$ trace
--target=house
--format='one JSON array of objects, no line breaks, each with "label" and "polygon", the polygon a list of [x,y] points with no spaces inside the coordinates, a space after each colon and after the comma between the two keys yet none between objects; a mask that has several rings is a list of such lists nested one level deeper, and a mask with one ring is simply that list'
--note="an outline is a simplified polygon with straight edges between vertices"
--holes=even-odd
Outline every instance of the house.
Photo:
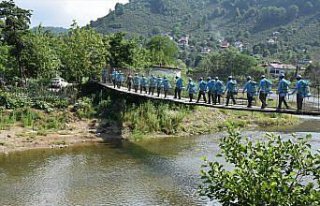
[{"label": "house", "polygon": [[178,41],[178,45],[181,46],[189,46],[189,36],[188,35],[181,37]]},{"label": "house", "polygon": [[295,72],[296,70],[296,66],[289,64],[284,64],[280,62],[272,62],[267,65],[268,73],[273,76],[276,77],[277,77],[282,73],[287,74],[285,73]]},{"label": "house", "polygon": [[220,47],[220,48],[224,49],[229,48],[230,44],[228,41],[225,40],[221,42]]},{"label": "house", "polygon": [[272,45],[276,43],[276,41],[275,40],[271,38],[271,39],[268,40],[267,43]]},{"label": "house", "polygon": [[162,77],[164,76],[169,77],[175,78],[173,77],[177,76],[181,76],[181,69],[179,68],[170,67],[158,66],[154,66],[150,68],[150,72],[149,72],[150,74],[159,75]]}]

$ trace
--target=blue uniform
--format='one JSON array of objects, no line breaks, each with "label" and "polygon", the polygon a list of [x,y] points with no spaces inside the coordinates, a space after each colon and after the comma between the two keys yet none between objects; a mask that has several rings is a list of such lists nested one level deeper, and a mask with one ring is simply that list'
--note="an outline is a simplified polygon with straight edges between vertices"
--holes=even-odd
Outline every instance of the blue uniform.
[{"label": "blue uniform", "polygon": [[215,94],[218,95],[222,95],[224,92],[224,85],[222,81],[218,80],[215,82],[214,88]]},{"label": "blue uniform", "polygon": [[214,93],[215,89],[215,81],[214,80],[210,80],[207,84],[207,88],[210,93]]},{"label": "blue uniform", "polygon": [[158,77],[157,80],[156,84],[157,88],[161,88],[162,84],[162,78]]},{"label": "blue uniform", "polygon": [[149,96],[150,94],[153,95],[154,93],[154,91],[157,83],[157,79],[153,76],[152,75],[149,79]]},{"label": "blue uniform", "polygon": [[167,93],[168,91],[171,87],[171,85],[168,79],[164,78],[162,81],[162,85],[164,89],[164,97],[166,98],[167,97]]},{"label": "blue uniform", "polygon": [[118,72],[116,76],[116,83],[118,88],[120,88],[122,84],[122,83],[124,80],[124,74],[120,72]]},{"label": "blue uniform", "polygon": [[140,80],[140,84],[142,87],[146,87],[147,85],[147,78],[146,77],[142,77]]},{"label": "blue uniform", "polygon": [[187,90],[189,94],[190,101],[188,102],[192,102],[193,98],[193,96],[196,92],[197,88],[196,90],[196,86],[195,84],[192,80],[190,81],[189,82],[187,86]]},{"label": "blue uniform", "polygon": [[153,76],[151,76],[149,80],[149,86],[152,87],[156,87],[157,83],[157,79]]},{"label": "blue uniform", "polygon": [[203,81],[202,79],[199,83],[199,87],[198,85],[199,91],[206,92],[207,90],[207,82]]},{"label": "blue uniform", "polygon": [[282,104],[283,102],[288,110],[289,106],[288,105],[285,98],[289,91],[289,88],[290,82],[284,79],[284,77],[282,77],[279,82],[278,85],[277,91],[279,95],[279,103],[277,109],[280,110],[282,106]]},{"label": "blue uniform", "polygon": [[280,80],[278,86],[277,92],[278,92],[280,96],[286,96],[289,92],[290,81],[286,80],[284,78]]},{"label": "blue uniform", "polygon": [[227,92],[236,93],[237,91],[236,83],[237,85],[236,81],[232,80],[229,80],[227,83],[226,88],[226,90]]},{"label": "blue uniform", "polygon": [[181,89],[183,88],[183,82],[182,78],[178,78],[176,81],[176,88]]},{"label": "blue uniform", "polygon": [[133,79],[133,82],[134,86],[139,86],[140,84],[140,77],[136,75],[135,75]]},{"label": "blue uniform", "polygon": [[232,99],[234,106],[236,103],[234,96],[237,92],[237,88],[236,86],[237,84],[235,80],[230,79],[230,81],[229,79],[226,85],[227,97],[226,102],[226,106],[228,106],[230,98],[231,99]]},{"label": "blue uniform", "polygon": [[302,96],[303,97],[307,97],[311,96],[309,86],[308,87],[309,83],[307,80],[299,80],[298,82],[297,80],[296,86],[293,92],[293,93],[297,92],[297,94]]},{"label": "blue uniform", "polygon": [[112,80],[116,80],[116,78],[118,74],[118,72],[114,70],[111,75],[112,76]]},{"label": "blue uniform", "polygon": [[158,98],[160,95],[162,84],[162,78],[160,77],[159,76],[156,80],[157,94]]},{"label": "blue uniform", "polygon": [[270,81],[265,78],[264,78],[260,81],[259,86],[259,98],[262,104],[261,109],[264,109],[267,105],[267,96],[270,92],[271,94],[271,89],[272,85],[271,81]]},{"label": "blue uniform", "polygon": [[190,81],[187,86],[187,90],[189,94],[195,94],[197,90],[196,87],[195,83],[192,81]]},{"label": "blue uniform", "polygon": [[255,96],[257,92],[256,90],[258,89],[256,89],[257,83],[255,81],[249,80],[245,85],[243,89],[243,92],[248,92],[246,93],[252,96]]},{"label": "blue uniform", "polygon": [[162,81],[162,85],[165,91],[168,91],[171,87],[171,85],[168,79],[163,79]]},{"label": "blue uniform", "polygon": [[183,82],[182,78],[176,78],[176,80],[175,84],[176,84],[174,93],[174,97],[176,100],[177,96],[180,100],[181,98],[181,93],[183,86]]},{"label": "blue uniform", "polygon": [[197,102],[198,103],[202,95],[204,100],[205,104],[207,102],[206,98],[206,94],[205,94],[207,90],[207,82],[206,82],[203,80],[202,79],[199,83],[198,88],[199,88],[199,92]]},{"label": "blue uniform", "polygon": [[259,91],[262,93],[267,94],[271,92],[272,82],[267,79],[262,79],[259,84]]}]

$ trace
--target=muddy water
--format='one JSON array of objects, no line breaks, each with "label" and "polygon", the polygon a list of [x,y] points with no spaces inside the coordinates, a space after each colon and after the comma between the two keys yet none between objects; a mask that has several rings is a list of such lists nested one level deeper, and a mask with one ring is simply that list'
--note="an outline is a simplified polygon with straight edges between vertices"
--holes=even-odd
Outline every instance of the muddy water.
[{"label": "muddy water", "polygon": [[[212,157],[218,152],[218,139],[223,134],[217,134],[192,138],[175,138],[145,141],[136,143],[122,142],[115,142],[103,144],[70,148],[59,150],[36,150],[0,156],[0,205],[217,205],[215,203],[199,197],[196,191],[199,180],[199,173],[202,155]],[[320,129],[315,129],[312,142],[314,148],[320,148]],[[311,120],[313,127],[319,128],[320,120]],[[246,132],[247,135],[253,137],[262,133],[260,132]],[[304,136],[306,132],[297,132],[297,136]],[[283,136],[290,136],[286,132]],[[297,127],[295,131],[300,131]]]}]

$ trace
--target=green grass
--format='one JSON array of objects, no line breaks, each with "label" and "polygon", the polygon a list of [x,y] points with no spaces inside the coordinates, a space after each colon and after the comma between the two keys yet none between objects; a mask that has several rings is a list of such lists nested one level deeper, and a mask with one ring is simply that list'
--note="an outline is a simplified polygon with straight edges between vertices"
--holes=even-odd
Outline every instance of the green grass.
[{"label": "green grass", "polygon": [[138,106],[134,106],[128,109],[124,112],[123,119],[123,123],[130,128],[131,131],[134,131],[134,136],[138,136],[141,134],[146,134],[159,131],[169,135],[175,134],[177,132],[181,129],[180,126],[184,118],[191,111],[187,109],[189,108],[174,106],[170,106],[166,104],[162,104],[156,105],[150,102],[142,104]]}]

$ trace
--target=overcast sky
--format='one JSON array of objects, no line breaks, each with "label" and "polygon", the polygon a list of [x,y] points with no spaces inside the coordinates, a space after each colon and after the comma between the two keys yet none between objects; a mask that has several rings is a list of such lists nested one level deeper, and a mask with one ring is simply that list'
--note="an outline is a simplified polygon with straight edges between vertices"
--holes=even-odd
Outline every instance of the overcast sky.
[{"label": "overcast sky", "polygon": [[92,20],[96,20],[97,18],[105,16],[109,12],[109,8],[113,10],[116,3],[127,3],[129,0],[15,0],[16,4],[21,8],[33,10],[32,14],[31,24],[32,27],[40,24],[40,23],[44,26],[52,26],[69,28],[71,24],[74,18],[81,27],[87,24]]}]

